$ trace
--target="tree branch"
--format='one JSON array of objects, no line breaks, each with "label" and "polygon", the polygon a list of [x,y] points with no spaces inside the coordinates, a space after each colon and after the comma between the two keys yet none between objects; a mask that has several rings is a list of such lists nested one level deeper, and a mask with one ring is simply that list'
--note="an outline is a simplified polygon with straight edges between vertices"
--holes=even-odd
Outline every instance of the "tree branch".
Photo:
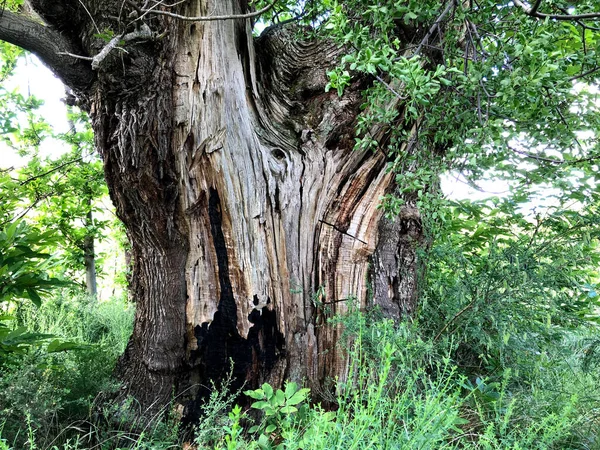
[{"label": "tree branch", "polygon": [[[207,16],[189,17],[165,11],[150,9],[139,9],[145,14],[150,14],[161,15],[171,17],[179,20],[199,22],[208,21],[218,21],[253,18],[261,15],[273,8],[278,0],[275,0],[265,7],[255,12],[235,15]],[[161,5],[158,2],[156,6]]]},{"label": "tree branch", "polygon": [[594,67],[594,68],[575,76],[572,77],[568,80],[570,81],[574,81],[578,79],[583,78],[587,76],[595,73],[599,71],[600,71],[600,66],[596,67]]},{"label": "tree branch", "polygon": [[44,177],[72,164],[83,161],[84,156],[67,161],[47,171],[37,175],[34,175],[22,181],[16,180],[19,184],[21,186],[25,185],[31,182]]},{"label": "tree branch", "polygon": [[558,166],[562,165],[567,166],[572,166],[583,163],[588,162],[600,160],[600,156],[591,156],[574,160],[568,160],[543,157],[529,152],[517,149],[507,144],[507,148],[515,153],[540,162],[552,164]]},{"label": "tree branch", "polygon": [[539,8],[540,5],[542,0],[536,0],[532,7],[531,6],[530,14],[535,14]]},{"label": "tree branch", "polygon": [[33,53],[37,56],[68,86],[77,92],[86,93],[95,77],[88,64],[67,56],[68,53],[78,54],[78,49],[61,34],[44,25],[4,9],[0,14],[0,39],[20,47]]},{"label": "tree branch", "polygon": [[136,40],[149,40],[155,38],[149,27],[144,23],[139,29],[127,34],[117,36],[110,40],[108,44],[96,55],[92,58],[92,62],[91,66],[93,70],[97,70],[103,61],[110,53],[113,49],[117,48],[120,43],[127,43]]},{"label": "tree branch", "polygon": [[438,17],[425,36],[421,41],[414,53],[414,55],[418,55],[423,47],[436,30],[444,18],[452,8],[456,6],[455,0],[451,0],[453,1],[449,1],[442,13]]},{"label": "tree branch", "polygon": [[513,0],[514,4],[519,7],[528,15],[533,17],[545,19],[546,18],[562,21],[575,21],[579,20],[600,19],[600,13],[587,13],[574,15],[568,14],[546,14],[538,12],[537,9],[539,7],[540,1],[536,1],[533,7],[529,7],[520,0]]}]

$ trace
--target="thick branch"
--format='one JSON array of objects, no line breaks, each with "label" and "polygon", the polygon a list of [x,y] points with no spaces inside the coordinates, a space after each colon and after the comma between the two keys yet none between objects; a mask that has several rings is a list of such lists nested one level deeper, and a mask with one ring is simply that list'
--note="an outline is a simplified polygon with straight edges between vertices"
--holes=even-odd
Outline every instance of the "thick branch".
[{"label": "thick branch", "polygon": [[530,14],[535,14],[537,11],[540,5],[542,0],[536,0],[533,6],[531,7]]},{"label": "thick branch", "polygon": [[59,33],[39,23],[6,10],[0,13],[0,39],[18,46],[35,54],[67,85],[77,92],[86,92],[89,88],[94,77],[89,65],[65,55],[68,53],[78,53],[73,45]]}]

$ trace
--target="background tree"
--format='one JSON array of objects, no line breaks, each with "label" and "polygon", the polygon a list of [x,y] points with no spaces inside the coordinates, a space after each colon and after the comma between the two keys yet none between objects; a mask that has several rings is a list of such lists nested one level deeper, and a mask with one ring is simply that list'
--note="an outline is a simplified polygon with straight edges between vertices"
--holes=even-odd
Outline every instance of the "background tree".
[{"label": "background tree", "polygon": [[[341,326],[326,322],[327,316],[346,312],[352,300],[362,307],[376,306],[394,319],[413,312],[417,306],[417,249],[426,244],[422,221],[444,221],[439,202],[439,172],[457,166],[469,175],[494,167],[520,176],[524,186],[579,175],[569,159],[592,166],[596,149],[597,110],[592,92],[573,89],[573,81],[593,80],[597,69],[595,2],[579,3],[576,12],[556,3],[469,2],[323,1],[302,6],[288,2],[188,1],[171,6],[158,2],[30,0],[34,18],[23,9],[5,10],[0,21],[0,37],[35,52],[71,87],[80,105],[89,110],[109,190],[132,244],[132,294],[137,303],[134,333],[120,366],[121,377],[144,406],[168,401],[174,385],[194,400],[203,393],[196,387],[210,378],[222,377],[233,359],[237,384],[306,379],[314,391],[327,398],[334,379],[346,379],[345,354],[337,344],[343,335]],[[255,8],[276,23],[256,38],[251,34]],[[289,17],[317,27],[317,31],[283,21]],[[532,164],[525,172],[520,165],[524,159]]]},{"label": "background tree", "polygon": [[86,114],[70,112],[69,115],[71,128],[69,132],[56,135],[59,140],[71,147],[71,151],[57,157],[43,159],[33,156],[26,165],[18,171],[18,183],[20,195],[24,198],[25,208],[22,214],[31,210],[34,214],[34,220],[45,229],[51,229],[61,234],[63,238],[58,248],[63,254],[65,270],[76,280],[83,268],[85,272],[85,284],[88,294],[95,297],[97,293],[96,269],[97,257],[94,244],[104,238],[109,226],[108,213],[100,201],[107,195],[101,164],[93,152],[92,135]]},{"label": "background tree", "polygon": [[[12,76],[23,51],[16,47],[4,42],[1,61],[0,98],[3,108],[2,126],[0,130],[4,145],[27,161],[23,167],[6,169],[2,183],[4,199],[0,223],[4,225],[27,216],[44,230],[58,231],[66,239],[53,241],[56,248],[63,256],[64,267],[72,279],[79,278],[81,270],[85,267],[87,292],[96,296],[96,256],[93,243],[102,238],[107,226],[107,220],[92,217],[93,212],[103,213],[99,201],[106,193],[101,164],[93,152],[93,137],[87,114],[69,107],[67,114],[70,130],[65,133],[57,133],[48,121],[40,115],[39,108],[44,102],[32,95],[23,95],[18,89],[6,90],[8,78]],[[62,145],[72,150],[60,156],[39,157],[45,147]]]}]

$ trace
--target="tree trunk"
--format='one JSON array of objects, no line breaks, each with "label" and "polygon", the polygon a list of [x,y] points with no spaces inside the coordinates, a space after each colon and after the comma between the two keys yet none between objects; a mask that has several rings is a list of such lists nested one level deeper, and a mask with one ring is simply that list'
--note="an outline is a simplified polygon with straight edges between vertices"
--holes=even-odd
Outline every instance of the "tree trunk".
[{"label": "tree trunk", "polygon": [[[105,161],[107,179],[119,214],[127,226],[134,257],[133,296],[138,306],[133,337],[121,364],[121,374],[131,393],[146,406],[166,404],[172,395],[174,382],[187,399],[203,398],[209,379],[218,380],[233,372],[234,388],[268,382],[279,387],[285,378],[305,383],[324,399],[331,398],[334,380],[345,381],[347,370],[341,326],[328,324],[327,319],[346,312],[354,301],[360,308],[379,303],[386,312],[397,317],[414,309],[414,240],[419,238],[418,214],[392,224],[383,222],[377,200],[392,188],[384,154],[353,151],[353,126],[362,100],[358,84],[340,98],[335,93],[324,93],[326,70],[336,63],[337,49],[329,43],[297,40],[297,30],[269,29],[254,44],[248,20],[191,23],[169,20],[169,36],[145,90],[134,96],[115,96],[99,90],[93,106],[97,142]],[[235,1],[191,2],[179,12],[188,16],[237,14],[243,12]],[[369,284],[373,285],[375,297],[368,299]],[[187,414],[195,414],[193,400]],[[379,230],[387,239],[378,241]]]},{"label": "tree trunk", "polygon": [[[250,20],[189,22],[159,15],[149,21],[150,27],[165,36],[159,41],[140,43],[126,53],[113,52],[102,64],[88,96],[97,146],[102,156],[111,197],[127,229],[132,248],[132,297],[137,303],[134,332],[118,370],[129,392],[149,411],[168,403],[174,393],[192,418],[210,380],[220,380],[233,370],[234,387],[252,388],[265,381],[279,387],[286,378],[303,383],[324,400],[331,399],[335,380],[344,381],[348,371],[341,326],[328,323],[330,317],[348,312],[353,304],[361,309],[379,305],[385,313],[396,318],[414,311],[416,278],[415,249],[421,238],[419,214],[410,207],[394,222],[385,221],[378,206],[380,197],[395,188],[384,153],[353,151],[354,127],[367,81],[358,79],[342,96],[324,92],[327,71],[334,66],[341,51],[329,42],[299,38],[303,30],[281,26],[271,27],[258,38],[252,37]],[[96,30],[76,2],[61,0],[77,11],[53,9],[54,1],[32,1],[45,20],[54,21],[64,12],[73,27],[81,27],[76,41],[92,55],[102,47],[92,37]],[[176,12],[188,16],[240,14],[248,11],[246,0],[193,0],[181,4]],[[122,2],[85,2],[100,28],[108,25],[98,18],[119,16]]]},{"label": "tree trunk", "polygon": [[[84,263],[86,271],[86,288],[88,295],[94,298],[97,296],[97,282],[94,237],[92,233],[88,233],[85,237],[83,241]],[[93,226],[93,214],[91,208],[92,199],[88,196],[87,203],[90,208],[86,216],[85,224],[88,229]]]}]

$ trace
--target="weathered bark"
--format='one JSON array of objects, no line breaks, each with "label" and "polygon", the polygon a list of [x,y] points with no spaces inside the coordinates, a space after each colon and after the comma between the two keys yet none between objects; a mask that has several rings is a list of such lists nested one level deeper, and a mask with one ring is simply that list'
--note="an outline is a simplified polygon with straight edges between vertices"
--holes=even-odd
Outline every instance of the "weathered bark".
[{"label": "weathered bark", "polygon": [[[328,399],[335,379],[343,381],[348,374],[340,327],[327,323],[329,317],[347,312],[352,301],[362,308],[378,304],[394,318],[415,310],[415,248],[421,236],[419,215],[413,208],[394,223],[385,222],[378,207],[379,197],[393,189],[393,176],[387,172],[385,154],[353,151],[354,123],[360,111],[362,82],[358,81],[340,98],[335,92],[325,93],[326,70],[335,65],[339,50],[328,42],[298,39],[301,30],[273,27],[254,41],[248,19],[193,23],[162,17],[152,19],[151,26],[166,35],[162,41],[133,44],[126,54],[116,53],[105,61],[89,94],[97,147],[103,157],[110,194],[131,240],[133,265],[131,292],[137,306],[134,332],[118,371],[128,390],[144,407],[163,406],[176,393],[185,392],[189,416],[194,414],[194,400],[201,397],[209,379],[218,379],[228,373],[232,359],[235,384],[251,387],[265,381],[279,386],[285,378],[306,383],[316,394]],[[246,13],[245,0],[193,0],[180,5],[177,12],[190,16]],[[121,2],[85,1],[99,27],[108,26],[120,12]],[[75,7],[75,22],[89,28],[75,34],[90,55],[99,46],[90,39],[92,24],[73,2],[62,0],[57,5]],[[37,11],[48,21],[61,21],[50,13],[48,1],[36,0]]]}]

